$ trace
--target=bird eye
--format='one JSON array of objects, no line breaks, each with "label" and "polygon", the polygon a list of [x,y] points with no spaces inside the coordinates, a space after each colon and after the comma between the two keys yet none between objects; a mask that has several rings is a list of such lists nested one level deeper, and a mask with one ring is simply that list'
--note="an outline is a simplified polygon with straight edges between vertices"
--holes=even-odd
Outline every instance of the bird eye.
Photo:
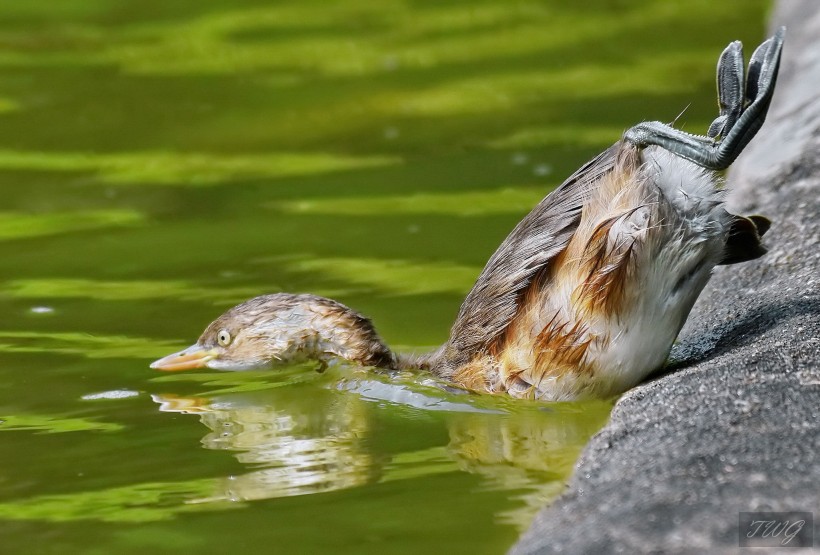
[{"label": "bird eye", "polygon": [[218,332],[217,337],[218,342],[221,346],[226,347],[230,344],[232,338],[230,333],[225,329],[223,329]]}]

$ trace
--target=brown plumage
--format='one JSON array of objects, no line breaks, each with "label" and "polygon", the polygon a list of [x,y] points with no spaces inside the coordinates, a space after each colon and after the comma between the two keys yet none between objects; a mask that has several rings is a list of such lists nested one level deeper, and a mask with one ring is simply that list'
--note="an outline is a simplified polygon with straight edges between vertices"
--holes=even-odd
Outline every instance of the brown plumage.
[{"label": "brown plumage", "polygon": [[435,352],[415,358],[393,354],[380,340],[369,320],[338,302],[311,295],[278,294],[262,296],[232,308],[208,327],[194,346],[155,362],[152,366],[166,371],[199,367],[238,370],[309,358],[325,363],[336,357],[367,366],[426,369],[443,379],[472,390],[556,400],[611,395],[631,387],[664,362],[673,341],[715,265],[753,260],[766,252],[760,241],[770,222],[761,216],[740,217],[726,212],[718,175],[714,172],[729,165],[761,126],[774,89],[783,38],[783,30],[755,50],[745,79],[740,43],[730,43],[718,62],[718,84],[721,112],[705,137],[689,135],[657,122],[642,123],[626,131],[624,138],[579,169],[532,210],[507,237],[488,262],[461,307],[447,342]]}]

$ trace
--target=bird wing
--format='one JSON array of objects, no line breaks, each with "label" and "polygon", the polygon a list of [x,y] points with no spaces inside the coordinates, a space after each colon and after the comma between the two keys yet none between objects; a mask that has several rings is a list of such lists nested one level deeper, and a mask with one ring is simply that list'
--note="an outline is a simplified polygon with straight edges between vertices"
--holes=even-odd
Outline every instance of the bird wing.
[{"label": "bird wing", "polygon": [[439,353],[442,358],[439,363],[452,369],[467,362],[472,356],[488,347],[490,342],[505,330],[516,313],[521,294],[525,291],[538,271],[565,249],[580,222],[582,205],[589,196],[589,192],[601,177],[613,169],[621,142],[618,142],[581,167],[562,184],[543,199],[511,232],[489,260],[461,307],[448,341]]}]

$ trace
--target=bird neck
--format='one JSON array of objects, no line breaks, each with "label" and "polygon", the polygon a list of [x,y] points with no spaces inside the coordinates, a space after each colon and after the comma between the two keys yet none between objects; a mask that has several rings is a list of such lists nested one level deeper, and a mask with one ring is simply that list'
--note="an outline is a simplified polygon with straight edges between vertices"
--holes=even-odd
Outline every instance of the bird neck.
[{"label": "bird neck", "polygon": [[369,319],[342,305],[323,307],[319,310],[310,310],[304,328],[308,333],[304,335],[306,355],[325,363],[337,357],[363,366],[372,366],[390,369],[396,369],[399,361],[378,335]]}]

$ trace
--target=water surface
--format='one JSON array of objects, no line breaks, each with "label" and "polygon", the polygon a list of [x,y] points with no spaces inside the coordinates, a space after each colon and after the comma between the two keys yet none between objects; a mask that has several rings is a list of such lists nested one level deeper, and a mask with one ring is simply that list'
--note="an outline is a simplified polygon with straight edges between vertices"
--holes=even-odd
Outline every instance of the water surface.
[{"label": "water surface", "polygon": [[232,304],[258,294],[287,290],[330,295],[372,317],[387,342],[404,350],[422,350],[443,342],[461,301],[489,255],[529,208],[587,159],[616,140],[624,128],[642,119],[674,120],[689,131],[702,132],[715,113],[713,63],[732,38],[755,44],[761,40],[764,2],[744,0],[542,2],[404,1],[66,0],[50,4],[12,0],[0,5],[0,429],[0,534],[3,553],[223,553],[244,550],[284,553],[500,553],[510,546],[538,508],[558,493],[584,443],[606,420],[612,403],[538,404],[444,392],[421,378],[367,374],[345,367],[321,375],[304,366],[272,372],[160,374],[148,369],[149,361],[191,343],[210,320]]}]

